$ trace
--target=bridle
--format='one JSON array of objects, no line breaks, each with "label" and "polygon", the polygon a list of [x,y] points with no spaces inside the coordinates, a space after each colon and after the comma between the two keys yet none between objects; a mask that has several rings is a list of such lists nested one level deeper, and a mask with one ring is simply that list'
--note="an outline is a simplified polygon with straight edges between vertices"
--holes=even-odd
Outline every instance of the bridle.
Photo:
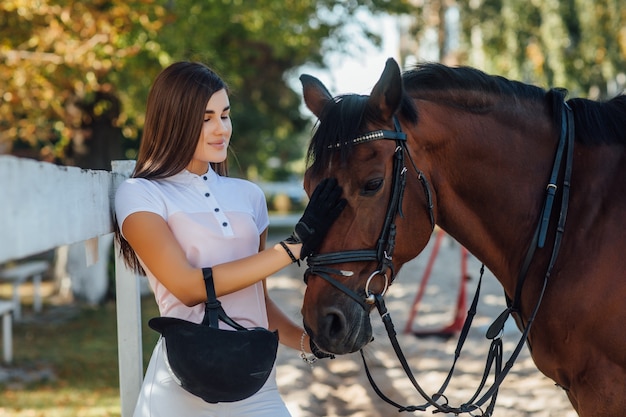
[{"label": "bridle", "polygon": [[[375,277],[381,276],[384,281],[380,296],[384,295],[388,287],[395,277],[395,273],[392,260],[395,246],[396,230],[395,218],[402,215],[402,201],[406,184],[406,175],[407,169],[404,162],[405,153],[411,158],[406,145],[406,135],[402,130],[397,117],[393,116],[394,130],[376,130],[353,139],[351,143],[355,145],[376,140],[394,140],[396,144],[394,154],[391,193],[382,229],[375,248],[344,251],[312,255],[307,258],[308,267],[304,275],[305,283],[311,274],[319,276],[352,298],[368,312],[375,301],[375,296],[370,290],[370,284]],[[353,275],[352,271],[334,269],[327,266],[333,264],[355,262],[375,262],[379,263],[377,267],[371,274],[366,282],[363,295],[350,289],[330,275],[349,276]],[[431,233],[435,225],[432,198],[429,185],[424,175],[411,160],[425,193],[431,225]],[[349,144],[348,142],[338,142],[330,148],[336,149]],[[391,277],[386,275],[389,269]]]},{"label": "bridle", "polygon": [[[453,373],[476,312],[484,269],[482,265],[476,292],[458,341],[452,366],[441,388],[432,396],[427,394],[415,379],[397,340],[395,330],[383,298],[394,275],[392,260],[396,231],[395,218],[402,215],[402,200],[406,183],[406,168],[404,164],[404,154],[408,155],[423,187],[427,202],[427,208],[433,230],[435,225],[430,187],[422,172],[416,167],[406,146],[406,138],[396,117],[393,118],[395,131],[377,130],[352,139],[352,145],[380,139],[396,140],[391,194],[382,230],[375,249],[354,250],[312,255],[307,258],[308,268],[305,272],[305,283],[311,273],[319,276],[352,298],[368,312],[374,303],[378,309],[395,352],[407,376],[415,388],[426,401],[423,405],[401,405],[384,395],[375,383],[368,367],[362,349],[360,352],[370,384],[380,398],[402,411],[425,411],[432,406],[435,412],[458,414],[465,413],[472,415],[492,416],[500,385],[512,367],[528,337],[529,332],[541,304],[549,279],[558,256],[568,210],[570,184],[573,160],[574,130],[573,111],[567,103],[563,102],[560,136],[550,177],[547,187],[541,216],[519,272],[514,298],[507,298],[507,307],[488,328],[486,336],[491,342],[483,376],[478,388],[470,400],[456,407],[449,405],[445,392]],[[503,347],[502,336],[505,323],[512,314],[520,314],[521,292],[532,260],[537,248],[543,248],[545,243],[563,160],[563,177],[560,209],[551,256],[545,273],[542,287],[536,303],[523,329],[520,339],[507,362],[503,365]],[[378,261],[378,268],[368,277],[363,296],[352,290],[330,275],[351,276],[354,272],[329,268],[330,264],[366,261]],[[384,280],[383,290],[377,295],[368,290],[374,276],[382,276]],[[483,393],[487,379],[494,368],[494,380],[491,386]],[[563,90],[555,89],[555,94],[566,95]],[[349,142],[342,142],[331,148],[338,148]],[[488,401],[488,405],[483,412],[481,406]],[[388,268],[391,272],[391,280],[386,275]]]}]

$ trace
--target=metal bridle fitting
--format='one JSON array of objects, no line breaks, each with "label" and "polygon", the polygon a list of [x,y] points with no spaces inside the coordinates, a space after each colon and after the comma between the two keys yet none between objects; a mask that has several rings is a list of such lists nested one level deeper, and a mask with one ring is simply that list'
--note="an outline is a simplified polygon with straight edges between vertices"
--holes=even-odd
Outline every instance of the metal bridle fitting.
[{"label": "metal bridle fitting", "polygon": [[375,295],[369,291],[369,286],[371,281],[373,277],[380,275],[384,276],[384,285],[383,289],[379,294],[381,297],[384,296],[389,286],[389,280],[387,274],[383,273],[379,270],[372,273],[369,277],[366,283],[365,288],[365,293],[366,297],[365,300],[367,304],[375,304]]}]

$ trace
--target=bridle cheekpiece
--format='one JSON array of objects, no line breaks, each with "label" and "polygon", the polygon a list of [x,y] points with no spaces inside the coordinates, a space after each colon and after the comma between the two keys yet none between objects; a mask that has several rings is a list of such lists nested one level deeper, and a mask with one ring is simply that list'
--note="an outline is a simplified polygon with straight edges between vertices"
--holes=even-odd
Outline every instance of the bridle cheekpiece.
[{"label": "bridle cheekpiece", "polygon": [[[404,155],[408,153],[406,143],[407,136],[402,130],[398,119],[394,115],[393,120],[395,130],[378,130],[370,132],[348,141],[341,141],[329,146],[329,149],[337,149],[350,144],[356,145],[376,140],[394,140],[396,144],[394,156],[391,194],[387,209],[383,226],[375,248],[345,251],[310,255],[307,259],[308,268],[304,275],[306,283],[310,274],[319,276],[352,298],[368,312],[375,301],[375,295],[370,290],[371,281],[378,276],[382,276],[384,280],[383,291],[378,295],[383,296],[389,286],[394,279],[395,273],[392,260],[395,246],[396,230],[395,220],[398,215],[403,216],[402,209],[402,201],[406,184],[406,175],[407,169],[404,162]],[[352,276],[353,272],[331,268],[327,265],[349,262],[377,262],[378,266],[369,277],[364,288],[364,294],[358,294],[330,275],[347,276]],[[434,229],[434,220],[432,200],[429,186],[423,174],[413,165],[424,188],[427,199],[431,226]],[[391,278],[387,277],[387,270],[391,271]]]}]

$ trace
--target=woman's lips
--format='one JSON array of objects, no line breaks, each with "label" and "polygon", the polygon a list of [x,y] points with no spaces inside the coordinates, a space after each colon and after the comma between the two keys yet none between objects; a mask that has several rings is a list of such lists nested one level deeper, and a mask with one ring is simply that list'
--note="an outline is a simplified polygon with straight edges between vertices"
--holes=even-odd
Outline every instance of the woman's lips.
[{"label": "woman's lips", "polygon": [[220,149],[225,147],[226,145],[226,141],[222,140],[223,141],[216,142],[212,142],[208,143],[208,145],[216,148],[220,148]]}]

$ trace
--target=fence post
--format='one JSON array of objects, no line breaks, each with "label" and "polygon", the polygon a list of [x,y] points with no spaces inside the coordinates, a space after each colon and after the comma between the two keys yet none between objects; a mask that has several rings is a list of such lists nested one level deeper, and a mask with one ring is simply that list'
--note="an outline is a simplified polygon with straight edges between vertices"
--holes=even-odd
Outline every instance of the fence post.
[{"label": "fence post", "polygon": [[[143,377],[142,326],[140,288],[139,277],[125,266],[124,262],[119,253],[119,245],[115,242],[115,268],[117,325],[121,413],[121,417],[131,417],[140,391]],[[121,175],[121,179],[129,177],[134,167],[135,161],[112,161],[112,173]],[[113,190],[118,189],[114,185]]]}]

